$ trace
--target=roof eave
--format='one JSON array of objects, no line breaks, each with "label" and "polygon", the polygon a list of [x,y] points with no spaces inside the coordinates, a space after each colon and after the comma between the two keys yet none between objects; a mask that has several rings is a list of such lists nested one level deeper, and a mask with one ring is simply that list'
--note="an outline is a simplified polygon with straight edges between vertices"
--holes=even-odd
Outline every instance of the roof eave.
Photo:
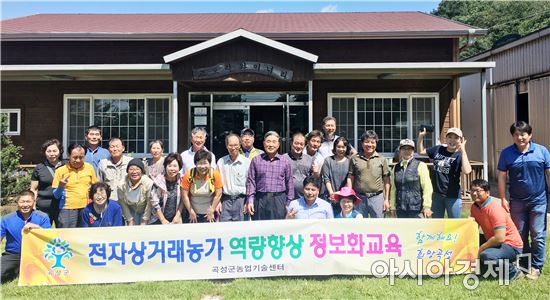
[{"label": "roof eave", "polygon": [[503,45],[499,47],[487,50],[483,52],[479,53],[464,60],[465,61],[477,61],[486,59],[493,55],[503,52],[512,48],[516,47],[541,38],[545,36],[550,35],[550,26],[547,27],[536,32],[531,33],[523,37],[509,43]]},{"label": "roof eave", "polygon": [[172,76],[170,66],[166,64],[66,64],[64,65],[0,65],[0,74],[3,81],[35,81],[84,80],[146,80],[171,80]]},{"label": "roof eave", "polygon": [[405,79],[422,78],[426,79],[445,78],[449,78],[477,73],[495,67],[495,62],[416,62],[414,63],[320,63],[314,64],[314,73],[315,79],[339,79],[352,78]]},{"label": "roof eave", "polygon": [[[197,41],[208,40],[227,33],[224,32],[218,33],[2,33],[0,37],[2,41],[68,41],[91,40],[153,40],[188,40]],[[393,31],[371,32],[303,32],[281,33],[269,33],[254,32],[267,38],[280,40],[289,39],[298,40],[337,39],[373,39],[402,38],[406,39],[413,38],[456,38],[468,36],[468,30],[439,30],[435,31]],[[487,30],[483,29],[475,29],[474,36],[481,36],[486,34]]]}]

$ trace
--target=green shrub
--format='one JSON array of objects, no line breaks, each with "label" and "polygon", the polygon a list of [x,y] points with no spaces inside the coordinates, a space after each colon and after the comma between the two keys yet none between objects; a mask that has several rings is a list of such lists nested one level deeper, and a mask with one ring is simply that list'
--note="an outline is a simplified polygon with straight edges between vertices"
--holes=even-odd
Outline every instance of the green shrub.
[{"label": "green shrub", "polygon": [[21,151],[23,150],[23,147],[14,144],[10,137],[5,134],[7,128],[6,115],[0,115],[0,119],[1,159],[0,172],[1,170],[1,183],[0,196],[2,199],[2,205],[4,205],[11,201],[8,200],[22,191],[29,188],[30,184],[30,173],[20,168]]}]

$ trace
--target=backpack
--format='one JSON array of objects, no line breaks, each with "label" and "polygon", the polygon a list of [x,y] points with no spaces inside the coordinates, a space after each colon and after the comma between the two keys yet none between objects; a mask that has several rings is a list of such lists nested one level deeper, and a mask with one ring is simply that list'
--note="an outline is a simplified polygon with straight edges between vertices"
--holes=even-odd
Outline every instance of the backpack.
[{"label": "backpack", "polygon": [[[209,177],[208,183],[209,187],[209,190],[213,193],[215,190],[214,180],[213,173],[214,168],[210,168],[209,171],[208,177]],[[189,180],[190,188],[195,183],[194,178],[196,174],[196,167],[195,167],[191,169]],[[195,187],[195,193],[196,191],[196,185]]]}]

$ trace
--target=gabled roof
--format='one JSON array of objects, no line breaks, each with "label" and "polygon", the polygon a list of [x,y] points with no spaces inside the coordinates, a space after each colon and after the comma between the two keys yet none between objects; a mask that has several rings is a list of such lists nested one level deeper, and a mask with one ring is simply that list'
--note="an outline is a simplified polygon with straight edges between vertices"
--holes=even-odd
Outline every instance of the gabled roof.
[{"label": "gabled roof", "polygon": [[310,53],[277,41],[263,37],[263,36],[247,31],[243,29],[239,29],[234,31],[187,48],[181,50],[171,54],[164,56],[164,61],[167,63],[173,62],[181,59],[185,57],[202,51],[214,46],[219,45],[238,38],[245,38],[250,40],[267,46],[304,59],[314,63],[318,61],[318,56]]},{"label": "gabled roof", "polygon": [[467,35],[472,32],[476,35],[485,34],[484,30],[421,12],[358,12],[356,13],[220,13],[176,14],[39,14],[2,21],[0,25],[3,40],[51,40],[114,39],[129,40],[138,39],[159,40],[166,39],[189,40],[207,40],[240,28],[274,39],[332,39],[355,38],[406,37],[455,37]]}]

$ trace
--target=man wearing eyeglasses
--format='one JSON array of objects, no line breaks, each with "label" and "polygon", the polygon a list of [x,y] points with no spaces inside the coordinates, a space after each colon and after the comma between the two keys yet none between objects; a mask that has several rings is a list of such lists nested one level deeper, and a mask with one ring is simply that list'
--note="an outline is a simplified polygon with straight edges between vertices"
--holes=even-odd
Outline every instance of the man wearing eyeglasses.
[{"label": "man wearing eyeglasses", "polygon": [[510,262],[515,261],[518,255],[522,253],[523,243],[518,231],[510,216],[501,205],[499,201],[490,197],[490,190],[489,183],[482,179],[476,179],[471,184],[471,196],[474,203],[471,207],[471,215],[480,226],[483,232],[486,241],[481,244],[479,248],[478,255],[481,265],[482,274],[486,274],[489,265],[498,266],[500,260],[505,264],[501,271],[509,270],[508,274],[504,274],[506,279],[513,280],[519,279],[525,275]]},{"label": "man wearing eyeglasses", "polygon": [[228,154],[217,161],[217,168],[221,175],[223,184],[223,192],[221,200],[221,215],[220,219],[222,222],[233,221],[243,221],[245,208],[244,203],[246,195],[246,182],[251,160],[239,153],[240,147],[240,139],[238,135],[234,134],[230,134],[226,136],[225,142]]}]

